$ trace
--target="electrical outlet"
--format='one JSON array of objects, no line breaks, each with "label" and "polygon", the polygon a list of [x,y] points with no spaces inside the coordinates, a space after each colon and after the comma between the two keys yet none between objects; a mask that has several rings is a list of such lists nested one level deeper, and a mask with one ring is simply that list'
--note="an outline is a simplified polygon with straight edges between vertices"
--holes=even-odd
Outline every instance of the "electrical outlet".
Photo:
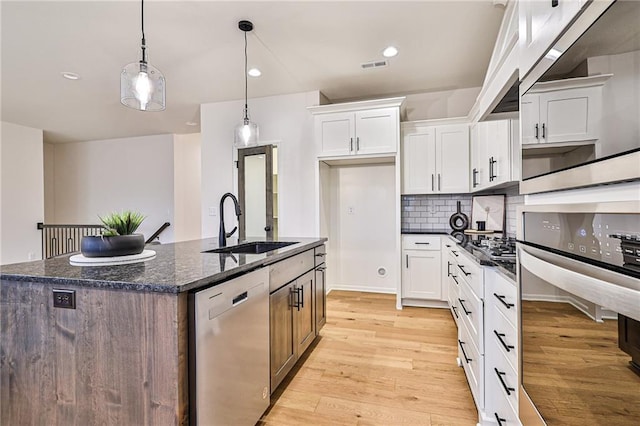
[{"label": "electrical outlet", "polygon": [[76,309],[75,296],[75,290],[67,290],[53,289],[53,306],[59,308]]}]

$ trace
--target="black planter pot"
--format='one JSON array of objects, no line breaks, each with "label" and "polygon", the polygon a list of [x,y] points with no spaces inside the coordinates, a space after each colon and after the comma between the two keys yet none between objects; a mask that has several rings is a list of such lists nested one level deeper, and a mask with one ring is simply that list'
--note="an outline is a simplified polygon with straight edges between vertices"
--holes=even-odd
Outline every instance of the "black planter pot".
[{"label": "black planter pot", "polygon": [[144,250],[145,240],[143,234],[133,234],[131,235],[105,236],[83,236],[81,242],[81,252],[86,257],[111,257],[138,254]]}]

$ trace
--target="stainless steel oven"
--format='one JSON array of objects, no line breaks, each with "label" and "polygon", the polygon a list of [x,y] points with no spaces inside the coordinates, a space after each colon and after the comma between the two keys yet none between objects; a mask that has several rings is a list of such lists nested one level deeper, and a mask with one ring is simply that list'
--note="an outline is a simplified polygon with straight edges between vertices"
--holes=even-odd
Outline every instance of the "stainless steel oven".
[{"label": "stainless steel oven", "polygon": [[640,201],[606,203],[522,206],[519,218],[517,251],[520,300],[521,349],[519,414],[523,424],[574,425],[640,425]]},{"label": "stainless steel oven", "polygon": [[640,179],[640,45],[640,2],[621,0],[616,1],[603,0],[589,3],[582,14],[521,83],[520,114],[522,150],[522,181],[519,192],[526,194],[553,191]]}]

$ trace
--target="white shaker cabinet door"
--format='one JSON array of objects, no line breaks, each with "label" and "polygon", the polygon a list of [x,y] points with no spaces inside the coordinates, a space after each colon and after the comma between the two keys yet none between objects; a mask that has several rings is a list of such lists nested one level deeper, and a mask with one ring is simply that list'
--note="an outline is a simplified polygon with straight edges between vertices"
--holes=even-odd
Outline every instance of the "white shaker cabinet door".
[{"label": "white shaker cabinet door", "polygon": [[351,111],[347,113],[339,113],[327,114],[316,118],[316,140],[319,144],[319,156],[325,157],[350,155],[355,148],[355,128],[354,115]]},{"label": "white shaker cabinet door", "polygon": [[458,126],[444,126],[436,128],[436,166],[437,172],[434,178],[434,186],[436,190],[441,193],[469,193],[469,129],[468,125],[460,125]]},{"label": "white shaker cabinet door", "polygon": [[435,136],[434,128],[422,129],[419,133],[405,134],[403,140],[401,149],[402,155],[402,194],[425,194],[434,192],[430,181],[435,173],[435,160],[434,156]]},{"label": "white shaker cabinet door", "polygon": [[397,151],[398,139],[398,123],[399,121],[397,108],[382,108],[377,109],[355,112],[355,118],[356,140],[354,149],[359,154],[369,154],[392,153]]},{"label": "white shaker cabinet door", "polygon": [[441,274],[441,252],[433,250],[432,251],[422,250],[407,250],[403,252],[402,285],[402,298],[409,298],[435,300],[440,300],[442,295]]}]

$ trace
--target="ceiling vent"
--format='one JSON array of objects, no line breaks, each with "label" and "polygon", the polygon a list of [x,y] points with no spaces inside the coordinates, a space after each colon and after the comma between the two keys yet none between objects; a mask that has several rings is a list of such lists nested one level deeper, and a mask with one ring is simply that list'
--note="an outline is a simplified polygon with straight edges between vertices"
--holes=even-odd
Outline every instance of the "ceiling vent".
[{"label": "ceiling vent", "polygon": [[388,61],[386,60],[377,60],[375,61],[367,62],[361,64],[361,68],[366,70],[367,69],[371,69],[384,67],[388,66]]}]

